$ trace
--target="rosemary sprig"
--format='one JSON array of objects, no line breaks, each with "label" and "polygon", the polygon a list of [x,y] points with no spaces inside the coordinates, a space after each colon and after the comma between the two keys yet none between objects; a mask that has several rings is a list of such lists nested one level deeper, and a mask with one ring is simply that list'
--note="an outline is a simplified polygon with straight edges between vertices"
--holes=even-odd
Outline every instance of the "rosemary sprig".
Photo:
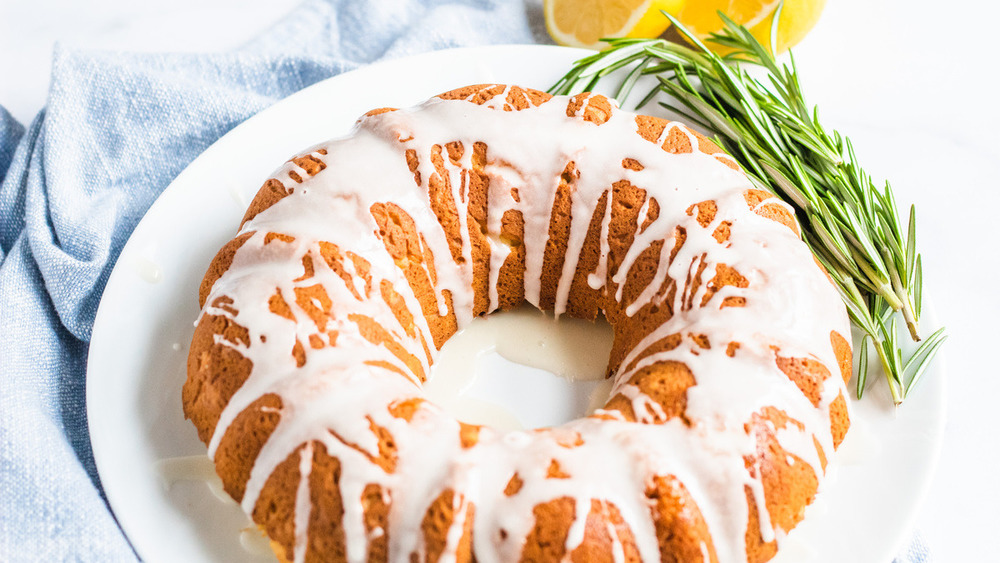
[{"label": "rosemary sprig", "polygon": [[879,189],[858,163],[851,141],[836,131],[828,131],[821,125],[817,109],[806,106],[793,56],[780,66],[773,55],[781,6],[773,18],[770,51],[747,30],[720,13],[726,28],[707,39],[728,51],[720,57],[669,14],[664,14],[693,47],[658,39],[604,38],[610,48],[579,60],[549,91],[564,94],[594,89],[599,83],[620,78],[615,96],[623,105],[642,76],[654,76],[658,82],[635,106],[641,108],[662,93],[668,98],[658,103],[715,135],[715,141],[740,163],[754,183],[776,194],[795,208],[805,241],[836,283],[854,325],[863,333],[856,393],[860,399],[867,383],[867,355],[870,344],[880,360],[894,404],[899,405],[917,382],[946,338],[942,327],[904,358],[897,333],[897,317],[903,318],[912,341],[920,341],[919,322],[922,300],[922,261],[916,250],[915,208],[911,205],[905,231],[889,183]]}]

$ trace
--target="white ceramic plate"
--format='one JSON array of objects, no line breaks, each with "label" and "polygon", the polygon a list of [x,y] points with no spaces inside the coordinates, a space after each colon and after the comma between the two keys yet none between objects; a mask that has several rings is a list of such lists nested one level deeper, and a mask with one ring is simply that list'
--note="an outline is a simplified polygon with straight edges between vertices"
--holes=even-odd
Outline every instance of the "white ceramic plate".
[{"label": "white ceramic plate", "polygon": [[[238,126],[203,153],[162,193],[132,234],[111,275],[95,321],[88,366],[87,401],[91,440],[101,480],[117,519],[140,556],[147,561],[247,561],[255,558],[241,548],[237,533],[247,521],[234,503],[224,504],[208,492],[205,482],[182,481],[166,487],[156,466],[164,458],[205,454],[192,425],[182,418],[180,391],[184,380],[187,351],[197,313],[197,287],[214,253],[233,235],[250,199],[271,171],[302,148],[346,133],[359,115],[374,107],[407,107],[442,92],[468,84],[502,82],[547,89],[585,51],[545,46],[500,46],[443,51],[374,65],[324,81],[293,95]],[[895,413],[879,384],[854,406],[854,426],[848,437],[861,460],[843,467],[805,522],[793,532],[786,561],[888,563],[907,538],[932,475],[940,449],[945,415],[945,372],[940,356],[906,406]]]}]

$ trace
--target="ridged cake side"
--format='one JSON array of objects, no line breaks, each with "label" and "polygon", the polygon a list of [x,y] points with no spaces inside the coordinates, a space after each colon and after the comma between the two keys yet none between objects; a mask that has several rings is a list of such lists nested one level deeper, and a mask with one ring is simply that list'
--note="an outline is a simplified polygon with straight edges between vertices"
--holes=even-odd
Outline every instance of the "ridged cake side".
[{"label": "ridged cake side", "polygon": [[[226,489],[268,534],[279,557],[289,561],[691,561],[768,561],[776,551],[778,538],[799,523],[849,425],[845,386],[851,370],[848,320],[838,294],[803,242],[787,205],[752,186],[734,162],[711,142],[680,124],[624,112],[599,94],[558,97],[512,86],[484,85],[454,90],[411,110],[378,109],[363,116],[349,137],[324,143],[290,160],[263,186],[246,213],[238,235],[217,254],[200,288],[202,312],[192,341],[183,408],[207,446]],[[441,345],[476,316],[524,304],[586,320],[604,313],[615,332],[607,373],[615,379],[609,403],[592,416],[552,428],[507,433],[459,422],[423,398],[421,389]]]}]

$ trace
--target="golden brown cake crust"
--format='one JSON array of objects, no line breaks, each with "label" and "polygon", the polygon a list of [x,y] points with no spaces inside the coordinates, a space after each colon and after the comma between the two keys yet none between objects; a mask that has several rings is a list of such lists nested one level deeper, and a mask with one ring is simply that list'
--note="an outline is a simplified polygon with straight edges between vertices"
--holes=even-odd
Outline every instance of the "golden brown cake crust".
[{"label": "golden brown cake crust", "polygon": [[[661,255],[673,262],[701,228],[720,246],[732,245],[739,220],[725,215],[721,201],[706,198],[687,204],[681,216],[690,220],[638,251],[634,247],[665,212],[665,200],[628,180],[654,163],[636,154],[615,162],[623,176],[595,198],[590,216],[573,216],[582,173],[577,161],[567,160],[556,180],[544,241],[526,240],[529,221],[517,204],[496,214],[497,168],[510,166],[487,142],[457,140],[399,152],[411,184],[423,191],[440,234],[421,230],[411,208],[392,200],[378,201],[368,208],[373,233],[399,274],[401,285],[379,277],[373,255],[362,255],[334,241],[319,241],[316,251],[296,259],[295,291],[275,289],[260,310],[299,325],[285,350],[297,369],[309,366],[315,353],[341,347],[343,322],[350,323],[358,338],[386,354],[364,362],[365,368],[420,385],[440,346],[460,328],[464,297],[436,287],[442,283],[444,261],[468,265],[471,315],[516,308],[528,299],[529,248],[542,247],[537,307],[587,320],[604,314],[615,330],[607,374],[629,373],[591,423],[692,426],[688,415],[690,390],[698,385],[698,374],[682,361],[658,359],[677,350],[717,351],[738,362],[750,356],[747,343],[693,330],[662,334],[658,332],[670,319],[713,306],[716,310],[747,308],[753,276],[746,264],[713,263],[696,255],[679,278],[661,275]],[[254,476],[255,464],[295,408],[277,392],[260,394],[235,414],[226,408],[255,371],[254,361],[239,351],[268,340],[256,327],[239,325],[240,312],[218,283],[242,260],[278,260],[283,248],[300,244],[295,235],[258,229],[259,219],[301,194],[310,178],[329,175],[326,147],[290,160],[286,179],[269,178],[249,206],[237,236],[219,251],[204,277],[198,296],[204,312],[194,333],[183,392],[184,411],[211,450],[226,491],[239,502],[253,488],[252,518],[270,536],[279,559],[293,561],[299,548],[306,561],[347,561],[349,557],[351,507],[359,503],[366,561],[400,559],[393,551],[396,534],[410,534],[392,519],[396,493],[383,483],[350,483],[347,471],[362,458],[388,476],[396,475],[402,445],[393,424],[419,425],[436,409],[418,397],[388,401],[384,411],[395,422],[359,421],[374,441],[365,445],[329,427],[322,440],[302,440],[265,477]],[[764,407],[745,422],[744,433],[757,447],[745,457],[746,476],[760,483],[759,492],[747,484],[745,553],[749,561],[768,561],[778,548],[766,528],[793,529],[814,497],[831,451],[812,438],[820,469],[782,445],[780,433],[805,427],[781,407]],[[610,498],[595,498],[582,505],[569,495],[533,505],[523,545],[518,548],[519,561],[642,561],[640,533]],[[638,489],[661,561],[720,561],[701,503],[678,476],[655,473]],[[485,507],[458,488],[444,488],[421,511],[421,519],[404,524],[420,531],[410,561],[474,560],[477,549],[509,540],[506,527],[495,537],[476,537],[476,522]],[[829,400],[830,383],[851,378],[851,351],[846,332],[839,326],[825,332],[835,369],[821,358],[771,346],[767,359],[827,418],[827,439],[839,446],[850,424],[845,393]],[[703,136],[657,117],[634,116],[635,134],[671,155],[705,154],[735,171],[739,166]],[[520,112],[556,102],[545,92],[502,85],[473,85],[441,94],[439,100],[470,103],[507,112]],[[381,299],[402,333],[389,329],[384,318],[358,312],[338,317],[336,295],[313,279],[328,270],[357,301]],[[748,187],[741,193],[745,211],[799,235],[794,215],[768,193]],[[566,100],[565,116],[602,128],[620,111],[604,96],[582,93]],[[529,493],[532,476],[515,472],[505,475],[496,495],[515,500]],[[453,438],[462,450],[475,450],[490,433],[479,426],[455,423]],[[560,463],[555,455],[541,471],[545,480],[575,479],[575,467]],[[568,451],[583,447],[588,440],[579,433],[555,447]],[[386,118],[399,110],[384,108],[366,113],[358,123]],[[571,248],[572,224],[587,225],[577,247]],[[520,204],[525,186],[512,186],[503,196]],[[581,541],[570,546],[576,521],[583,523]],[[491,248],[499,243],[507,248],[501,263]],[[308,512],[297,512],[302,497],[308,499]],[[657,299],[641,300],[652,289]],[[305,517],[305,532],[295,526]],[[412,142],[402,134],[396,143]]]}]

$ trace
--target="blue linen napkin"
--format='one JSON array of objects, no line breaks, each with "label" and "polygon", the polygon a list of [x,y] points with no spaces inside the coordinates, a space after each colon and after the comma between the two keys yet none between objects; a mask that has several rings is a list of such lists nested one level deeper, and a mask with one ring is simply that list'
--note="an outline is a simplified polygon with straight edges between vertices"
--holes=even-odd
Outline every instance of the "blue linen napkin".
[{"label": "blue linen napkin", "polygon": [[118,254],[138,221],[162,190],[194,158],[234,126],[282,98],[320,80],[377,60],[450,47],[496,43],[531,43],[535,41],[522,3],[466,0],[359,2],[352,0],[307,1],[261,37],[233,53],[211,55],[160,55],[55,51],[48,106],[26,130],[0,108],[0,360],[0,561],[130,561],[136,558],[103,499],[87,432],[84,389],[87,350],[98,302]]},{"label": "blue linen napkin", "polygon": [[[212,56],[55,51],[47,108],[25,129],[0,106],[0,386],[0,561],[132,561],[136,558],[104,500],[87,433],[84,389],[87,351],[97,306],[113,265],[130,233],[157,196],[189,162],[234,126],[278,100],[313,83],[370,62],[442,48],[482,44],[546,42],[536,4],[496,0],[399,0],[392,2],[359,2],[355,0],[308,0],[264,35],[234,52]],[[926,552],[918,552],[900,561],[926,561]]]}]

